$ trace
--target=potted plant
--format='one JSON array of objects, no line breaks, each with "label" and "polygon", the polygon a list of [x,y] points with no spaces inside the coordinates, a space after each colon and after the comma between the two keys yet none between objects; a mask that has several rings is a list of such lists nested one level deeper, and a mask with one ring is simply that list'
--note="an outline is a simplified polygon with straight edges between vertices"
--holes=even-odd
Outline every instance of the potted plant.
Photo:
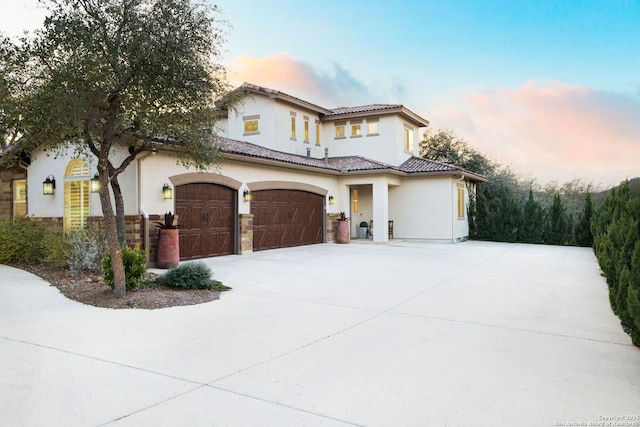
[{"label": "potted plant", "polygon": [[173,268],[178,266],[180,257],[179,248],[179,233],[178,226],[175,222],[175,216],[170,212],[164,214],[164,222],[154,222],[159,229],[159,234],[157,256],[156,264],[158,268],[162,268],[166,269]]},{"label": "potted plant", "polygon": [[348,220],[350,220],[346,216],[344,211],[341,211],[338,220],[337,243],[341,243],[344,244],[349,243],[350,239],[350,230]]}]

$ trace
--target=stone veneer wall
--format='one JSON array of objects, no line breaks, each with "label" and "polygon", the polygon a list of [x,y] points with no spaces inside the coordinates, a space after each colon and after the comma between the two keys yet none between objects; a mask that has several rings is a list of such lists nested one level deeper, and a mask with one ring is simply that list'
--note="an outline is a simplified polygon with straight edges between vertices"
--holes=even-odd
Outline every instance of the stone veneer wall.
[{"label": "stone veneer wall", "polygon": [[240,225],[239,234],[240,240],[239,255],[248,254],[253,253],[253,222],[254,214],[239,214],[239,227]]},{"label": "stone veneer wall", "polygon": [[339,214],[327,214],[326,227],[326,241],[327,243],[336,241],[337,237],[338,222]]},{"label": "stone veneer wall", "polygon": [[[125,228],[127,244],[131,247],[139,249],[144,249],[144,218],[139,215],[129,215],[125,217]],[[104,224],[103,217],[92,216],[87,218],[87,222],[88,226],[95,226],[103,228]]]}]

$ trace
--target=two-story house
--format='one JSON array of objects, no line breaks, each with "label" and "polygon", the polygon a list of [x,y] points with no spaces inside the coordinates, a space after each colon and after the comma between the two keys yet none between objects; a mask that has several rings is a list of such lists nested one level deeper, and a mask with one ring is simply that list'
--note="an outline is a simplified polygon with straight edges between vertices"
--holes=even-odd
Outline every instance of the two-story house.
[{"label": "two-story house", "polygon": [[[206,172],[196,172],[181,165],[170,151],[143,155],[125,171],[121,179],[128,220],[133,223],[134,242],[153,251],[155,232],[147,219],[172,210],[179,216],[181,260],[229,254],[242,254],[250,251],[335,241],[335,218],[344,211],[350,219],[352,237],[384,242],[390,239],[415,239],[440,242],[456,242],[468,236],[467,207],[470,193],[485,177],[455,166],[419,158],[418,141],[428,121],[401,105],[379,104],[328,109],[279,91],[245,83],[232,96],[243,100],[230,109],[223,100],[219,103],[221,114],[218,144],[224,155],[222,161]],[[27,188],[25,200],[4,201],[14,214],[62,222],[66,228],[81,226],[101,213],[98,195],[90,192],[90,180],[95,172],[94,159],[54,158],[35,151],[26,177],[10,182],[8,187]],[[50,178],[57,179],[58,187],[51,195],[42,195],[43,184]],[[360,224],[367,225],[367,234],[361,235]],[[9,194],[25,195],[8,189]]]}]

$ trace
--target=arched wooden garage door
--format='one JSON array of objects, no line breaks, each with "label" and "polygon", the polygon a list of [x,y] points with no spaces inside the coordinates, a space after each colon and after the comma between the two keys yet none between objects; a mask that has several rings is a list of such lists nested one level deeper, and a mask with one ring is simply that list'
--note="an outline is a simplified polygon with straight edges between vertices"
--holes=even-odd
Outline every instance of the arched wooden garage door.
[{"label": "arched wooden garage door", "polygon": [[180,260],[186,260],[232,254],[236,253],[236,236],[235,227],[237,214],[236,199],[237,201],[236,190],[220,185],[209,183],[194,183],[176,186],[176,213],[179,219],[180,229]]},{"label": "arched wooden garage door", "polygon": [[303,191],[291,190],[262,190],[252,192],[251,211],[253,215],[253,250],[260,250],[295,246],[319,243],[323,242],[324,197],[316,194]]}]

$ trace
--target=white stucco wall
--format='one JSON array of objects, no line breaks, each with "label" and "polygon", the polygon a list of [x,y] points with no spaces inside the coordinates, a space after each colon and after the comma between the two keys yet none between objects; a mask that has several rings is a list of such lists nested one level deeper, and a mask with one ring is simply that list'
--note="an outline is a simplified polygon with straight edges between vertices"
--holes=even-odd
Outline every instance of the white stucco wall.
[{"label": "white stucco wall", "polygon": [[351,136],[351,120],[346,121],[345,130],[346,138],[335,139],[335,121],[323,123],[323,140],[328,148],[330,157],[359,155],[374,160],[393,165],[399,165],[413,155],[417,155],[418,136],[420,128],[414,127],[414,152],[408,152],[404,151],[404,122],[400,116],[379,116],[378,136],[367,136],[367,121],[362,119],[362,136],[355,137]]},{"label": "white stucco wall", "polygon": [[[467,211],[469,203],[469,194],[466,181],[460,181],[455,178],[452,186],[453,196],[453,211],[454,215],[453,222],[453,240],[460,240],[469,237],[469,230],[468,215]],[[464,216],[460,218],[457,217],[458,210],[457,203],[457,194],[458,184],[462,184],[464,192]]]},{"label": "white stucco wall", "polygon": [[[311,148],[311,157],[320,158],[324,156],[324,148],[315,144],[315,137],[316,133],[315,124],[319,117],[316,112],[259,95],[245,97],[243,104],[238,106],[238,111],[230,111],[227,123],[227,130],[224,136],[237,140],[246,141],[272,149],[285,152],[306,156],[307,148]],[[244,117],[259,116],[259,131],[255,134],[244,134]],[[296,121],[296,140],[291,140],[291,112],[295,113]],[[304,120],[305,116],[309,118],[309,140],[305,143]]]},{"label": "white stucco wall", "polygon": [[[389,115],[377,116],[373,113],[370,118],[378,120],[378,135],[368,135],[367,118],[346,120],[345,131],[345,138],[335,139],[335,121],[324,121],[320,123],[320,145],[316,145],[316,121],[320,119],[318,113],[289,103],[256,94],[244,99],[242,104],[237,107],[237,111],[230,111],[228,119],[223,123],[227,127],[223,135],[231,139],[246,141],[276,150],[301,155],[307,155],[307,147],[311,150],[310,155],[315,158],[324,158],[324,149],[328,148],[330,157],[358,155],[392,165],[399,165],[411,156],[419,154],[418,143],[424,129],[410,124],[399,115]],[[255,134],[245,134],[243,117],[259,116],[259,131]],[[404,150],[404,132],[405,124],[412,126],[414,133],[414,148],[411,153]],[[357,121],[361,124],[362,134],[358,136],[351,136],[351,124]],[[295,113],[296,121],[296,139],[291,139],[291,113]],[[305,116],[309,118],[309,140],[305,143],[304,132]]]},{"label": "white stucco wall", "polygon": [[453,185],[451,177],[434,177],[428,179],[404,178],[401,186],[391,188],[389,192],[389,219],[394,221],[394,237],[402,239],[421,239],[439,241],[453,241],[454,227],[453,221],[458,212],[452,209],[456,206],[452,189]]},{"label": "white stucco wall", "polygon": [[[206,174],[215,174],[221,177],[226,177],[239,182],[238,195],[238,203],[239,213],[250,213],[250,203],[244,202],[242,193],[250,184],[268,181],[285,181],[312,185],[327,191],[326,198],[332,194],[337,202],[332,206],[326,201],[327,213],[338,213],[342,208],[339,194],[339,185],[337,177],[288,169],[246,163],[230,160],[225,160],[209,170]],[[158,154],[144,159],[142,164],[140,180],[143,190],[141,194],[141,202],[148,213],[153,214],[160,214],[170,210],[174,211],[174,200],[162,200],[161,189],[164,182],[168,182],[175,188],[169,177],[175,177],[185,174],[200,173],[193,169],[189,169],[177,163],[174,157],[163,154]]]},{"label": "white stucco wall", "polygon": [[[262,96],[248,96],[244,98],[242,103],[236,107],[238,110],[231,110],[228,115],[226,137],[236,140],[240,140],[249,142],[273,149],[276,149],[276,131],[278,119],[276,115],[275,101]],[[260,115],[258,133],[254,134],[244,134],[244,117],[256,116]]]},{"label": "white stucco wall", "polygon": [[[27,179],[28,189],[28,215],[38,217],[64,217],[64,192],[65,172],[69,162],[75,158],[72,154],[72,150],[58,154],[37,150],[32,153]],[[136,200],[136,188],[137,166],[134,161],[119,177],[119,181],[123,194],[126,215],[135,215],[138,211]],[[102,210],[98,194],[89,194],[89,216],[102,216]],[[42,194],[42,183],[50,174],[55,178],[56,186],[54,195],[46,196]],[[95,156],[87,156],[79,157],[88,164],[89,174],[86,179],[90,179],[97,172]],[[114,154],[114,164],[124,157]]]}]

